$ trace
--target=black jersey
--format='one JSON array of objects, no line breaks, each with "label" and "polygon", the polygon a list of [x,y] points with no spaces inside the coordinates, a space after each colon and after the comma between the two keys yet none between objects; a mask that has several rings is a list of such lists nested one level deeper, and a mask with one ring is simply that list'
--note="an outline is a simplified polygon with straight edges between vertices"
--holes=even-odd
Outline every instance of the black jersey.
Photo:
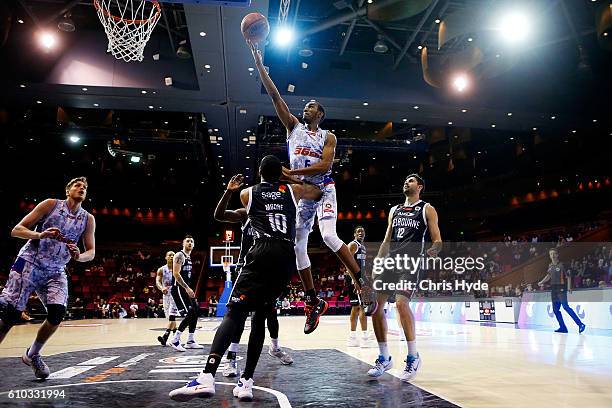
[{"label": "black jersey", "polygon": [[355,260],[359,266],[362,272],[365,273],[366,267],[366,248],[364,244],[359,242],[358,240],[354,240],[351,242],[357,244],[357,250],[354,255],[353,254]]},{"label": "black jersey", "polygon": [[[185,283],[191,288],[193,288],[192,283],[192,279],[193,275],[192,270],[192,262],[190,256],[185,253],[183,250],[179,251],[183,254],[184,258],[184,262],[181,268],[180,274]],[[172,286],[179,286],[173,275],[172,280]]]},{"label": "black jersey", "polygon": [[290,185],[278,183],[271,183],[263,182],[254,186],[249,189],[249,201],[247,207],[247,212],[255,240],[262,238],[267,238],[294,242],[295,238],[297,205]]},{"label": "black jersey", "polygon": [[[428,229],[425,211],[426,206],[430,204],[420,200],[410,206],[405,206],[404,204],[398,205],[392,208],[392,231],[391,242],[404,243],[423,243],[429,239]],[[402,247],[400,245],[396,247]]]},{"label": "black jersey", "polygon": [[246,222],[241,227],[242,232],[239,257],[236,264],[237,268],[241,268],[244,264],[244,259],[247,253],[252,246],[253,245],[254,235],[253,229],[251,225],[250,219],[247,218]]}]

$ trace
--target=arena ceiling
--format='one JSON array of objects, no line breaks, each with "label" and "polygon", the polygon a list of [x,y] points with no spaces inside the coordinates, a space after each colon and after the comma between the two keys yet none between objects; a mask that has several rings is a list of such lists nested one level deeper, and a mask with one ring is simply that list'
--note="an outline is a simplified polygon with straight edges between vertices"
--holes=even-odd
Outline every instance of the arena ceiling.
[{"label": "arena ceiling", "polygon": [[[611,62],[609,37],[596,29],[595,17],[606,1],[548,1],[510,2],[514,6],[528,5],[533,37],[512,50],[494,40],[495,34],[481,21],[505,10],[508,2],[469,0],[366,1],[362,0],[318,1],[290,1],[287,22],[296,29],[296,42],[287,49],[279,49],[272,40],[265,48],[265,63],[293,112],[298,116],[305,101],[315,98],[325,104],[328,119],[362,122],[393,123],[396,130],[411,126],[453,126],[518,131],[547,127],[563,132],[594,126],[604,126],[611,107],[609,102]],[[244,170],[256,142],[256,130],[263,116],[274,116],[273,107],[261,87],[250,53],[239,30],[241,18],[248,12],[259,12],[267,16],[273,29],[279,20],[279,0],[253,0],[250,7],[221,7],[213,1],[162,3],[164,13],[145,51],[144,62],[124,63],[105,53],[106,39],[90,1],[20,0],[1,3],[5,38],[1,50],[3,61],[9,61],[7,73],[2,77],[3,103],[8,105],[55,106],[111,110],[136,110],[152,117],[175,111],[201,113],[210,137],[212,154],[231,171]],[[445,86],[457,66],[473,73],[470,89],[461,94]],[[35,32],[45,28],[54,29],[60,37],[58,48],[45,53],[35,44]],[[57,24],[68,11],[77,29],[72,32],[57,32]],[[428,50],[429,80],[424,80],[421,46]],[[191,58],[181,59],[175,55],[183,40],[190,49]],[[376,41],[384,42],[385,53],[374,52]],[[174,79],[171,87],[164,84],[167,77]],[[440,37],[441,26],[445,26],[445,37]],[[300,56],[308,48],[313,55]]]}]

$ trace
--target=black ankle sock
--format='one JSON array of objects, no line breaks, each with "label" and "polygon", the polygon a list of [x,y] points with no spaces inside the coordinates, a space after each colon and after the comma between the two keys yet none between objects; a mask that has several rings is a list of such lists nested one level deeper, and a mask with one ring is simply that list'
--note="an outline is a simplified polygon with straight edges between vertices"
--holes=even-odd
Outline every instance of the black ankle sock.
[{"label": "black ankle sock", "polygon": [[318,303],[318,299],[314,288],[310,289],[305,291],[305,300],[307,304],[311,305],[315,305]]},{"label": "black ankle sock", "polygon": [[236,352],[228,351],[227,355],[227,359],[234,360],[236,359]]}]

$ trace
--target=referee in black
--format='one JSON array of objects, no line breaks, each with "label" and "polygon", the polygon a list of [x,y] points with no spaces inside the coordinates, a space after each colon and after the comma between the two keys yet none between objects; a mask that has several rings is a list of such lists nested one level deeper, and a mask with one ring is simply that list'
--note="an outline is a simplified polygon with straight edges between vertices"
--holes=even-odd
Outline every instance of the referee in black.
[{"label": "referee in black", "polygon": [[[296,272],[295,239],[297,204],[300,199],[319,200],[322,194],[321,190],[312,185],[291,185],[280,182],[283,167],[277,157],[269,155],[262,159],[259,169],[261,182],[240,192],[240,199],[247,212],[254,236],[254,243],[246,255],[244,264],[228,301],[228,308],[223,320],[216,332],[203,372],[195,379],[183,387],[171,391],[169,395],[175,401],[187,401],[195,397],[208,397],[215,394],[215,386],[214,377],[224,354],[228,348],[235,333],[243,326],[249,311],[255,311],[251,324],[251,333],[249,339],[244,373],[233,391],[234,396],[242,400],[251,400],[253,396],[253,374],[263,347],[265,336],[265,324],[266,312],[287,287],[292,274]],[[236,179],[241,186],[244,178],[239,174]]]},{"label": "referee in black", "polygon": [[549,255],[551,259],[551,263],[549,264],[546,276],[537,285],[542,286],[550,280],[551,286],[551,298],[554,314],[559,324],[559,329],[554,331],[558,333],[569,333],[563,318],[560,310],[561,306],[574,321],[578,327],[580,333],[584,332],[586,325],[580,319],[574,311],[569,305],[567,299],[567,289],[571,281],[567,270],[559,260],[558,250],[554,249],[549,250]]}]

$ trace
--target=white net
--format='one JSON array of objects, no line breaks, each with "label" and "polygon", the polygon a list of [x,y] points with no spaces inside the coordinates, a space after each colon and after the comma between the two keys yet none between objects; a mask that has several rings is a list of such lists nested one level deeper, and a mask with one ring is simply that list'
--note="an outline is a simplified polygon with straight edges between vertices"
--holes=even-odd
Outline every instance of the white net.
[{"label": "white net", "polygon": [[157,1],[145,0],[93,0],[93,2],[108,39],[108,51],[116,58],[127,62],[143,60],[144,49],[161,15],[161,7]]}]

